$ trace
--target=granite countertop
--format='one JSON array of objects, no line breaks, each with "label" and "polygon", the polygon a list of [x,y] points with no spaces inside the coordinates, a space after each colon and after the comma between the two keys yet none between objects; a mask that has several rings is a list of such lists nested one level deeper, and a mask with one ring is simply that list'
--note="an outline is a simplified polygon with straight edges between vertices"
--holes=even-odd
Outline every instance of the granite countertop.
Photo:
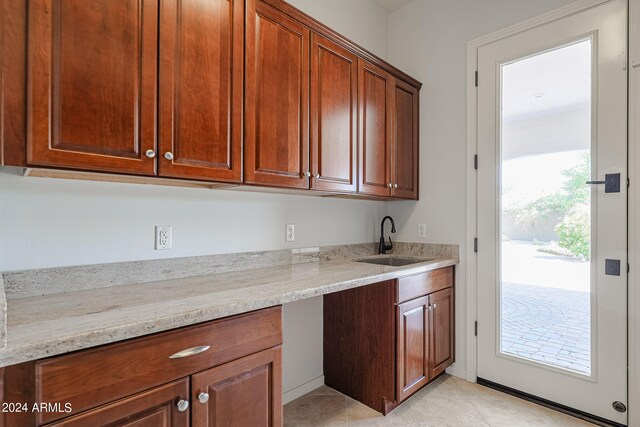
[{"label": "granite countertop", "polygon": [[17,297],[7,296],[6,348],[0,351],[0,366],[6,366],[166,330],[282,304],[404,276],[453,265],[458,262],[457,256],[441,256],[436,259],[400,267],[390,267],[357,262],[350,260],[313,258],[304,262],[249,269],[238,266],[235,270],[189,277],[160,280],[116,286],[107,286]]}]

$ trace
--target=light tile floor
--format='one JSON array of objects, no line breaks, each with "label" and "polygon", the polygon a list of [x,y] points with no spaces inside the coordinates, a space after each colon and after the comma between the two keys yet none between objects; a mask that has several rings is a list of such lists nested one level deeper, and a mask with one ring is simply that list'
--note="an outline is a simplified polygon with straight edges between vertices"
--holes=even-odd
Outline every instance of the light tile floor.
[{"label": "light tile floor", "polygon": [[398,407],[386,417],[350,398],[324,386],[284,406],[284,425],[288,427],[359,426],[387,426],[394,427],[405,426],[470,427],[485,426],[508,427],[531,426],[588,426],[592,424],[494,390],[471,383],[455,377],[444,375]]}]

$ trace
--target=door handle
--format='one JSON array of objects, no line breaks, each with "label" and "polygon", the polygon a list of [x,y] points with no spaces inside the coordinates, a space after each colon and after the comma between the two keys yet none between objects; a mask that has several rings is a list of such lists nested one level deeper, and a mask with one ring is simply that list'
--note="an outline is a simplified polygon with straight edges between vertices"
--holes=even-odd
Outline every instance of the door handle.
[{"label": "door handle", "polygon": [[605,193],[620,193],[620,186],[621,176],[620,172],[615,174],[605,174],[605,180],[596,180],[586,181],[586,185],[600,185],[605,184]]}]

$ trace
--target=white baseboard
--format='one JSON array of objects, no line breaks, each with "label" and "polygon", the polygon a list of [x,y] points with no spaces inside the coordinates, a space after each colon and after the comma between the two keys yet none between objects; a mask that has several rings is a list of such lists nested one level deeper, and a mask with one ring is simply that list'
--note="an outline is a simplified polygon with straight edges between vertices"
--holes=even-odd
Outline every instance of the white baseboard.
[{"label": "white baseboard", "polygon": [[323,376],[318,377],[291,390],[287,391],[283,393],[283,405],[288,403],[318,388],[324,385],[324,374]]},{"label": "white baseboard", "polygon": [[454,365],[446,369],[446,373],[453,376],[463,379],[468,380],[466,376],[466,371],[463,369],[459,367]]}]

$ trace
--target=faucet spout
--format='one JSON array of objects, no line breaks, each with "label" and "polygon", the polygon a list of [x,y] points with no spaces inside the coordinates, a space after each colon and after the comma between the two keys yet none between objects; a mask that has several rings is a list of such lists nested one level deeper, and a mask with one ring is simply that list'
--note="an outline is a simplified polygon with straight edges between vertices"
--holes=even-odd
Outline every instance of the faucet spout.
[{"label": "faucet spout", "polygon": [[395,223],[391,216],[385,216],[382,220],[381,224],[381,228],[379,248],[379,254],[386,254],[387,251],[393,248],[392,242],[389,236],[389,245],[386,244],[384,237],[384,226],[386,219],[390,220],[391,224],[391,232],[396,233]]}]

